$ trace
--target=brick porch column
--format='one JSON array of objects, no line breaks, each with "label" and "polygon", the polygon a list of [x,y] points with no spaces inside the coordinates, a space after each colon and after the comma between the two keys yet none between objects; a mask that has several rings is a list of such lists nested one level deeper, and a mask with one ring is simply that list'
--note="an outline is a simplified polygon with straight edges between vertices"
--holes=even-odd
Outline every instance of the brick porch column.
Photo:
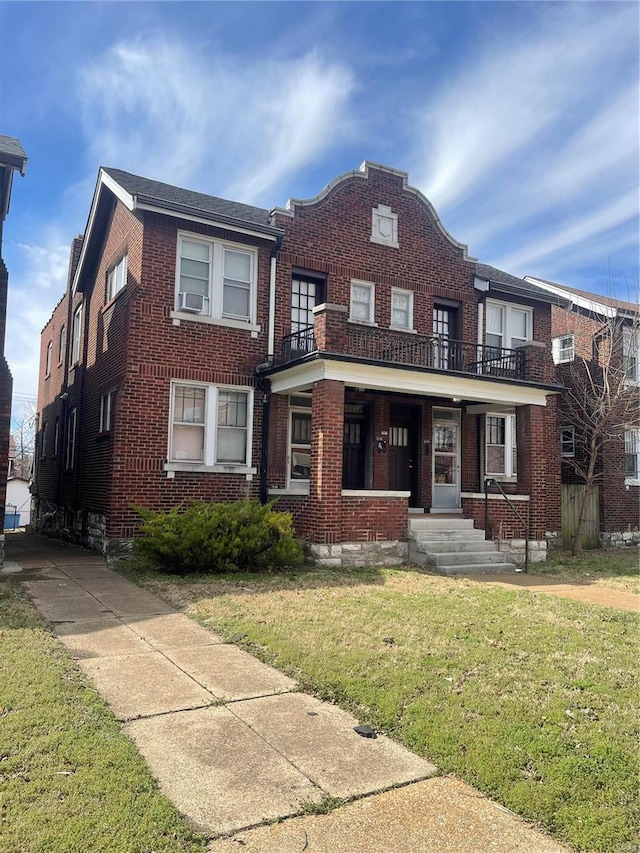
[{"label": "brick porch column", "polygon": [[339,543],[341,535],[341,504],[344,418],[344,384],[336,380],[322,380],[315,383],[312,392],[311,462],[309,505],[311,541],[321,544]]},{"label": "brick porch column", "polygon": [[337,353],[344,353],[346,345],[346,323],[348,311],[347,307],[330,303],[323,303],[313,308],[314,320],[314,332],[317,349],[321,351]]},{"label": "brick porch column", "polygon": [[[547,526],[547,510],[546,506],[549,457],[554,453],[559,456],[559,446],[548,447],[547,411],[543,406],[516,406],[517,452],[517,475],[519,491],[530,495],[530,534],[532,538],[544,537]],[[560,489],[559,477],[556,487]]]}]

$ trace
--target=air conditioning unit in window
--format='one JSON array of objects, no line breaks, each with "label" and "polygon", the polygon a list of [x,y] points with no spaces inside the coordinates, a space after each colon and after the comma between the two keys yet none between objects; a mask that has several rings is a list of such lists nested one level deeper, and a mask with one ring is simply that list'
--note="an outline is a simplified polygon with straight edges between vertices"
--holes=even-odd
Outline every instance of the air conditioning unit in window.
[{"label": "air conditioning unit in window", "polygon": [[204,311],[205,303],[205,299],[204,295],[185,292],[179,292],[179,310],[195,313],[200,313]]}]

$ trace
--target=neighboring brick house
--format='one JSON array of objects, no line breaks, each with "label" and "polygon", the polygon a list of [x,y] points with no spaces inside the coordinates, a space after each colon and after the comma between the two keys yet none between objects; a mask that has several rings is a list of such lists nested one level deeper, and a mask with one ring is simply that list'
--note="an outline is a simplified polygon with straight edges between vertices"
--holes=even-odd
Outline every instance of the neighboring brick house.
[{"label": "neighboring brick house", "polygon": [[[551,355],[551,305],[560,301],[545,290],[475,261],[444,229],[430,203],[396,170],[368,163],[338,178],[317,197],[270,211],[183,190],[113,169],[101,168],[85,235],[74,242],[67,291],[43,332],[39,397],[40,427],[36,482],[36,525],[110,551],[137,535],[136,504],[163,510],[192,499],[279,498],[317,558],[335,563],[397,561],[407,555],[408,510],[473,518],[479,528],[485,525],[484,475],[494,477],[530,517],[530,537],[540,543],[560,525],[559,458],[548,459],[545,448],[556,439],[556,386]],[[493,538],[523,537],[522,524],[493,487],[486,519]]]},{"label": "neighboring brick house", "polygon": [[[13,382],[10,370],[4,354],[5,350],[6,320],[8,289],[8,271],[2,257],[2,245],[3,225],[9,210],[13,176],[14,171],[18,171],[24,177],[26,167],[27,157],[18,139],[0,134],[0,505],[3,519],[4,515],[7,481],[9,469],[9,447],[12,392]],[[0,566],[4,557],[4,535],[0,532]]]},{"label": "neighboring brick house", "polygon": [[[567,387],[577,389],[582,387],[588,364],[590,374],[602,381],[602,365],[608,365],[610,386],[617,389],[618,407],[612,409],[613,436],[605,442],[596,460],[596,471],[599,488],[599,519],[600,541],[606,545],[630,544],[640,541],[640,308],[638,304],[595,294],[537,278],[527,277],[527,281],[545,289],[552,295],[569,300],[569,308],[552,307],[552,345],[558,380]],[[561,403],[559,417],[560,437],[557,446],[562,458],[562,483],[579,484],[584,482],[585,459],[581,457],[581,437],[584,433],[584,418],[572,416],[571,405]]]}]

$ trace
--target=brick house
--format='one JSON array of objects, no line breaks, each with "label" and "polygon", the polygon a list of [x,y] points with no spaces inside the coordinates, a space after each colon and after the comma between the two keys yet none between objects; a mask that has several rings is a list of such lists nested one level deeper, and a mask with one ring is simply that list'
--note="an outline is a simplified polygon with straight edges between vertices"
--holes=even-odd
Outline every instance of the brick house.
[{"label": "brick house", "polygon": [[[3,225],[9,210],[13,177],[16,170],[24,177],[27,160],[27,156],[18,139],[0,134],[0,506],[3,513],[0,517],[4,518],[7,482],[9,470],[9,448],[13,379],[5,355],[6,318],[8,291],[8,271],[2,256],[2,247]],[[0,566],[4,557],[4,536],[0,530]]]},{"label": "brick house", "polygon": [[[623,545],[640,541],[640,309],[638,304],[596,294],[537,278],[527,277],[527,281],[569,301],[569,308],[552,307],[552,350],[558,381],[569,388],[580,387],[587,363],[593,376],[601,376],[603,365],[608,365],[615,385],[616,375],[620,375],[620,409],[613,414],[614,432],[610,440],[604,442],[596,461],[599,489],[596,525],[599,529],[599,541],[605,545]],[[572,417],[571,407],[566,404],[560,406],[559,423],[561,434],[559,448],[563,462],[561,472],[563,484],[579,484],[585,480],[580,473],[585,467],[581,454],[581,434],[584,430],[584,419]]]},{"label": "brick house", "polygon": [[[537,286],[475,261],[444,229],[428,200],[408,184],[406,173],[366,162],[360,170],[338,177],[319,196],[270,211],[194,193],[109,168],[101,168],[84,237],[73,242],[67,291],[42,332],[39,402],[40,424],[35,496],[37,526],[113,552],[136,536],[138,517],[132,504],[165,509],[193,499],[279,498],[279,507],[292,511],[296,528],[318,560],[337,564],[398,561],[407,557],[410,531],[433,520],[437,530],[487,528],[488,537],[505,543],[523,538],[528,520],[532,551],[542,559],[547,533],[556,533],[560,524],[559,458],[548,458],[543,449],[556,440],[556,384],[551,356],[551,306],[563,300]],[[475,563],[504,565],[498,553]],[[485,475],[497,481],[485,502]]]}]

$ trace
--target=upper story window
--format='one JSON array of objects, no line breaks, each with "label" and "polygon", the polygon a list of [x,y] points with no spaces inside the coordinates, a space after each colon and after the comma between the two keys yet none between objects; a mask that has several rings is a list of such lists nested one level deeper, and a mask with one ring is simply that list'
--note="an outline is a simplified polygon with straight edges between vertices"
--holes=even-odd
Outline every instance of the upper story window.
[{"label": "upper story window", "polygon": [[575,457],[575,426],[569,425],[561,428],[561,453],[562,457]]},{"label": "upper story window", "polygon": [[391,327],[407,330],[413,330],[413,292],[406,290],[396,288],[392,288],[391,295]]},{"label": "upper story window", "polygon": [[517,472],[516,414],[504,415],[490,414],[486,416],[485,431],[485,475],[505,479],[515,479]]},{"label": "upper story window", "polygon": [[81,303],[73,314],[72,337],[71,360],[71,366],[80,361],[81,343],[83,311],[83,306]]},{"label": "upper story window", "polygon": [[53,341],[49,341],[46,352],[45,361],[45,378],[49,376],[51,372],[52,361]]},{"label": "upper story window", "polygon": [[505,303],[495,302],[487,299],[486,306],[486,345],[502,349],[514,349],[518,346],[532,339],[533,314],[531,309]]},{"label": "upper story window", "polygon": [[99,431],[102,433],[110,431],[112,424],[112,413],[114,393],[113,391],[101,396],[100,411],[100,418]]},{"label": "upper story window", "polygon": [[372,210],[372,223],[371,242],[394,247],[398,247],[398,215],[392,211],[390,207],[385,205],[380,205]]},{"label": "upper story window", "polygon": [[326,283],[324,279],[301,274],[294,274],[292,278],[291,301],[291,332],[294,333],[313,326],[314,322],[313,308],[325,301]]},{"label": "upper story window", "polygon": [[172,384],[172,405],[169,456],[171,462],[200,463],[204,466],[222,465],[227,466],[249,466],[251,457],[251,441],[253,397],[251,389],[208,385],[182,384]]},{"label": "upper story window", "polygon": [[557,337],[552,340],[552,352],[554,364],[570,362],[574,360],[575,343],[573,334]]},{"label": "upper story window", "polygon": [[63,361],[65,356],[66,340],[66,326],[63,324],[61,328],[59,337],[58,346],[58,362],[60,365]]},{"label": "upper story window", "polygon": [[623,331],[623,350],[624,368],[626,377],[629,382],[640,383],[640,330],[627,327]]},{"label": "upper story window", "polygon": [[640,485],[640,429],[630,429],[625,431],[625,477],[626,481],[634,481],[634,484]]},{"label": "upper story window", "polygon": [[350,309],[349,319],[355,322],[373,324],[375,316],[375,285],[371,283],[356,281],[351,281]]},{"label": "upper story window", "polygon": [[255,319],[257,257],[254,250],[221,241],[196,238],[189,235],[179,235],[178,242],[177,307],[179,311],[208,316],[217,319],[226,319],[243,323],[253,323]]},{"label": "upper story window", "polygon": [[107,274],[107,278],[106,301],[108,302],[127,284],[127,255],[125,254]]}]

